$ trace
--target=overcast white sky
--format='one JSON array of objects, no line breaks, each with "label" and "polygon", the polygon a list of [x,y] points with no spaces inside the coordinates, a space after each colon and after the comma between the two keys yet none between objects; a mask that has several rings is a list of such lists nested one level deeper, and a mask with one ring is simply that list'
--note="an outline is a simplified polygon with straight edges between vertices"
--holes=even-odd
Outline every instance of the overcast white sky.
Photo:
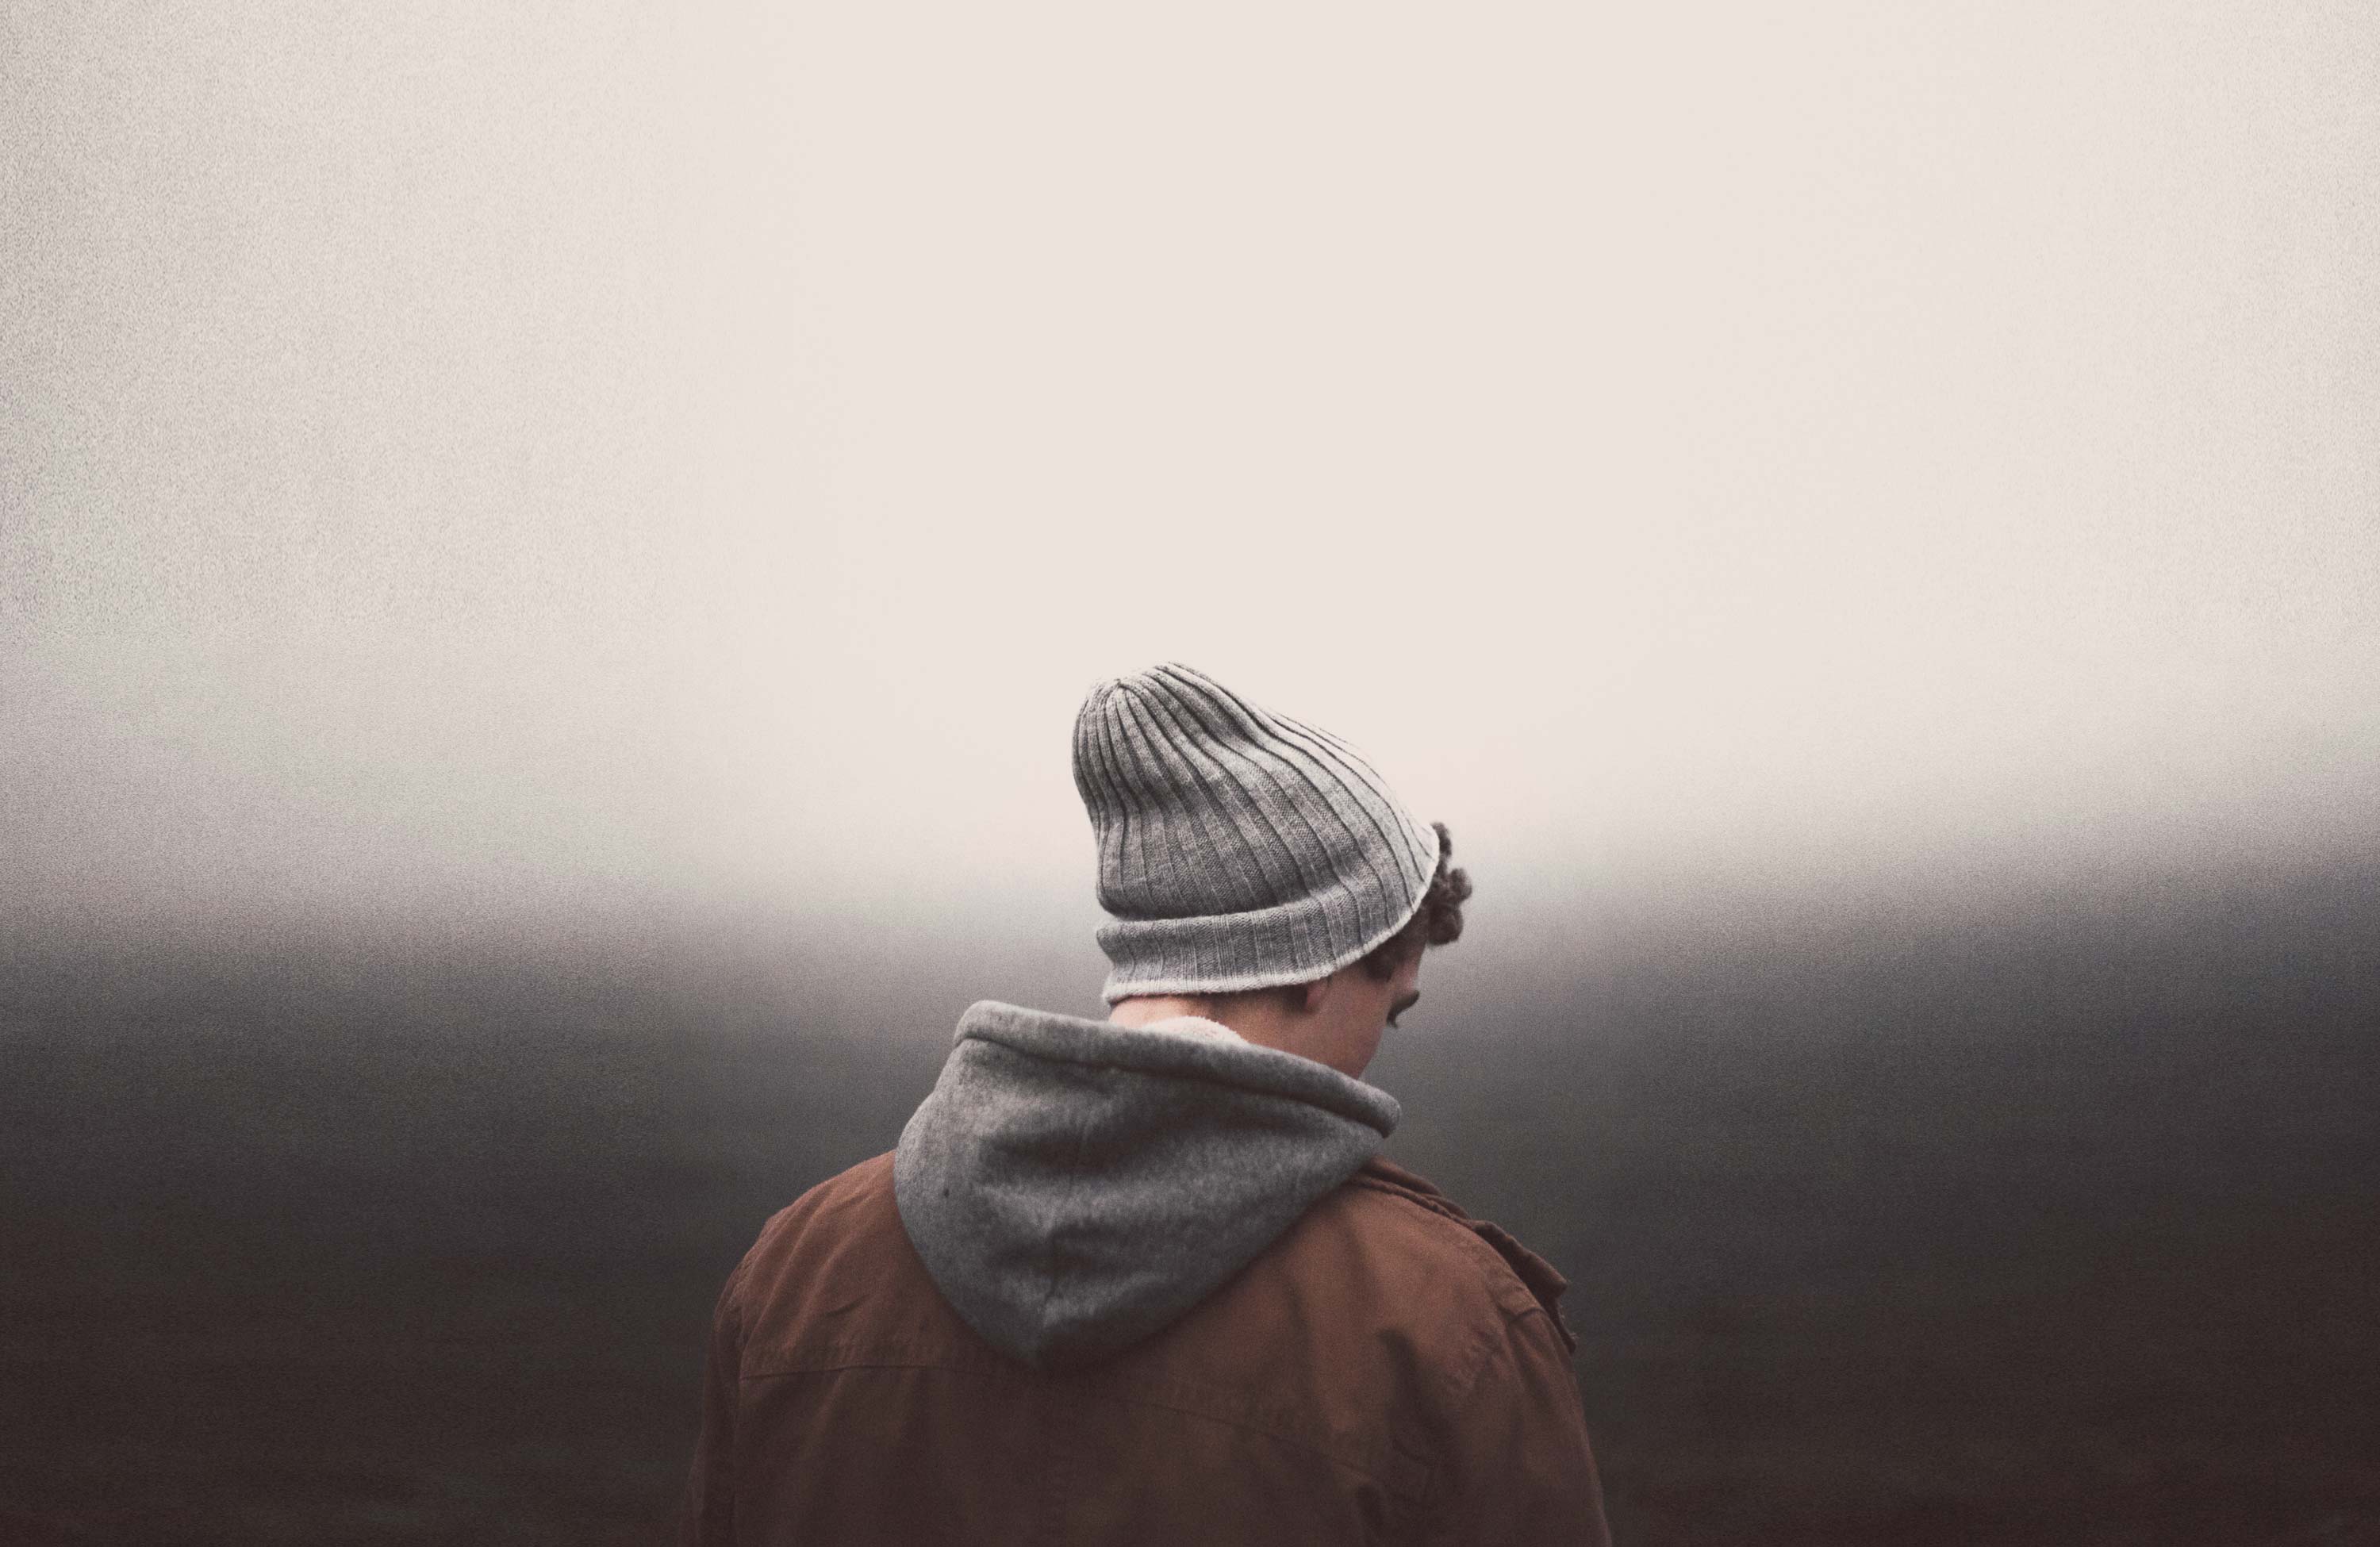
[{"label": "overcast white sky", "polygon": [[18,3],[0,25],[0,913],[132,920],[247,910],[430,909],[533,895],[728,896],[929,909],[1086,890],[1091,848],[1065,762],[1073,708],[1092,680],[1175,657],[1360,744],[1485,873],[1619,886],[1685,871],[1858,880],[1920,866],[2338,852],[2380,839],[2380,12],[2358,4],[1828,5],[575,6]]}]

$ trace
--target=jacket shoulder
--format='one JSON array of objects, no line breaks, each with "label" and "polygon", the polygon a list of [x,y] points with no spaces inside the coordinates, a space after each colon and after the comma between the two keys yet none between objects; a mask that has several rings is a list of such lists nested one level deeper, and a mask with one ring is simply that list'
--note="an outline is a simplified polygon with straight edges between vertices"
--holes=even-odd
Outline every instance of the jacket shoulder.
[{"label": "jacket shoulder", "polygon": [[892,1188],[892,1156],[887,1151],[817,1184],[768,1220],[730,1281],[751,1352],[746,1373],[829,1365],[868,1347],[877,1350],[972,1347],[925,1273],[900,1220]]},{"label": "jacket shoulder", "polygon": [[1499,1225],[1469,1215],[1428,1181],[1395,1163],[1377,1158],[1366,1163],[1341,1189],[1352,1208],[1378,1220],[1413,1250],[1429,1257],[1441,1271],[1454,1272],[1477,1284],[1509,1321],[1541,1310],[1561,1340],[1565,1352],[1574,1352],[1578,1342],[1561,1313],[1560,1302],[1568,1286],[1567,1279],[1548,1261]]},{"label": "jacket shoulder", "polygon": [[842,1222],[890,1204],[892,1194],[892,1152],[888,1151],[857,1163],[813,1186],[770,1217],[760,1231],[754,1249],[830,1221]]}]

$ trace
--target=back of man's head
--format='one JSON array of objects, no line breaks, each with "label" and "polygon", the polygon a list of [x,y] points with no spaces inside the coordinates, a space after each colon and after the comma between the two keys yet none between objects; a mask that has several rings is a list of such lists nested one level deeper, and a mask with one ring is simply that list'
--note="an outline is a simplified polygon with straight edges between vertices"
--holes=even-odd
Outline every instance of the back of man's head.
[{"label": "back of man's head", "polygon": [[1468,878],[1450,867],[1447,828],[1417,821],[1363,755],[1327,732],[1261,708],[1191,667],[1171,663],[1096,685],[1079,709],[1074,736],[1074,774],[1098,840],[1098,900],[1113,918],[1097,935],[1112,967],[1103,992],[1107,1002],[1148,995],[1224,996],[1316,981],[1356,962],[1383,978],[1410,956],[1459,935]]}]

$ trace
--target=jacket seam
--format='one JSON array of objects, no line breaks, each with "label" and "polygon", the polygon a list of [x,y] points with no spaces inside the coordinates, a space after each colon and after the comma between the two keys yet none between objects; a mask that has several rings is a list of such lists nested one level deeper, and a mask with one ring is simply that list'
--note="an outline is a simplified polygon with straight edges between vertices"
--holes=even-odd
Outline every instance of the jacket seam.
[{"label": "jacket seam", "polygon": [[[1480,1382],[1493,1359],[1500,1341],[1488,1329],[1482,1329],[1478,1337],[1479,1347],[1450,1403],[1450,1410],[1459,1420],[1468,1410],[1478,1391]],[[1495,1330],[1504,1334],[1503,1340],[1508,1346],[1518,1325],[1532,1316],[1544,1317],[1548,1314],[1542,1306],[1534,1304],[1522,1310],[1504,1310],[1502,1321]],[[1435,1487],[1424,1504],[1434,1513],[1444,1508],[1447,1501]],[[1448,1473],[1442,1466],[1434,1473],[1433,1482],[1441,1480]]]},{"label": "jacket seam", "polygon": [[[1196,1407],[1131,1392],[1088,1391],[1076,1394],[1082,1398],[1177,1414],[1271,1440],[1354,1472],[1374,1482],[1389,1494],[1416,1504],[1427,1503],[1439,1464],[1391,1443],[1391,1448],[1425,1475],[1419,1487],[1399,1484],[1379,1474],[1376,1463],[1358,1460],[1292,1431]],[[917,1356],[852,1357],[742,1373],[740,1382],[759,1382],[859,1370],[937,1370],[1014,1383],[1039,1384],[1040,1381],[1031,1370]],[[1483,1349],[1475,1363],[1474,1379],[1491,1346],[1483,1336]]]},{"label": "jacket seam", "polygon": [[1030,1383],[1035,1377],[1029,1369],[1005,1358],[952,1358],[928,1349],[916,1351],[880,1344],[870,1347],[840,1351],[832,1346],[780,1356],[778,1359],[747,1360],[762,1364],[764,1368],[745,1370],[743,1379],[760,1380],[811,1373],[827,1373],[847,1369],[940,1369],[976,1374],[1012,1383]]},{"label": "jacket seam", "polygon": [[[1427,1479],[1419,1491],[1394,1483],[1376,1471],[1373,1464],[1354,1459],[1310,1440],[1274,1427],[1196,1407],[1130,1393],[1102,1392],[1090,1395],[1096,1399],[1176,1414],[1210,1422],[1280,1443],[1354,1472],[1370,1480],[1393,1496],[1418,1503],[1427,1495]],[[1427,1472],[1435,1468],[1424,1457],[1411,1457],[1416,1467]],[[1400,1447],[1395,1447],[1400,1456],[1411,1456]]]}]

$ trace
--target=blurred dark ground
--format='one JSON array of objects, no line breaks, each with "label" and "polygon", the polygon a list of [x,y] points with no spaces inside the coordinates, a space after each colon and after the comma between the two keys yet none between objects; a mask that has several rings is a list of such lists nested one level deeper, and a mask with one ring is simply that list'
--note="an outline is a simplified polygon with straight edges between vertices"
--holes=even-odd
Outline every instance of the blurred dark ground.
[{"label": "blurred dark ground", "polygon": [[[1640,940],[1517,970],[1452,972],[1371,1071],[1408,1111],[1390,1152],[1539,1249],[1572,1277],[1567,1307],[1617,1536],[1624,1543],[2380,1543],[2380,870],[2230,882],[2140,906],[2070,903],[1988,926],[1883,922],[1830,934],[1743,923],[1685,950]],[[652,954],[285,944],[271,950],[103,950],[15,939],[0,987],[0,1543],[629,1543],[664,1537],[691,1446],[707,1319],[721,1281],[766,1216],[813,1183],[892,1144],[971,998],[1017,996],[997,973],[924,985],[824,950],[759,971],[698,968]],[[1087,958],[1059,1009],[1096,1015],[1097,969]]]}]

